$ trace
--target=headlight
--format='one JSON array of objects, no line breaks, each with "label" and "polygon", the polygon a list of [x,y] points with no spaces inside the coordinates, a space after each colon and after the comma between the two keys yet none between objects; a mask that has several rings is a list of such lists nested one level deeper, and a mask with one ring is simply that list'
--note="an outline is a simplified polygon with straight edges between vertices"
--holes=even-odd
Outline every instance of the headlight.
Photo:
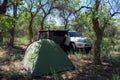
[{"label": "headlight", "polygon": [[85,39],[84,42],[87,43],[91,43],[91,40],[89,39]]}]

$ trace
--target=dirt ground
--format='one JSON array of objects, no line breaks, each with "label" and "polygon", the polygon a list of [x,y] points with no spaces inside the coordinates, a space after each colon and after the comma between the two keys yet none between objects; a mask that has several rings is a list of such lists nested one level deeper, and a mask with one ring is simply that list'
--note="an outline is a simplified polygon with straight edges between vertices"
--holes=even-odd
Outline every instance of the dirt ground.
[{"label": "dirt ground", "polygon": [[[36,79],[32,79],[35,80],[112,80],[113,74],[113,70],[114,72],[115,67],[114,65],[106,62],[102,62],[102,65],[96,65],[98,66],[93,65],[93,63],[92,59],[87,56],[86,58],[86,56],[82,56],[73,54],[69,54],[68,56],[76,68],[75,69],[75,70],[63,72],[62,73],[58,73],[50,75],[42,76]],[[21,45],[23,46],[12,48],[7,49],[4,47],[5,48],[0,48],[0,80],[30,80],[31,78],[29,73],[28,75],[28,72],[24,69],[23,64],[22,62],[25,54],[26,45]]]}]

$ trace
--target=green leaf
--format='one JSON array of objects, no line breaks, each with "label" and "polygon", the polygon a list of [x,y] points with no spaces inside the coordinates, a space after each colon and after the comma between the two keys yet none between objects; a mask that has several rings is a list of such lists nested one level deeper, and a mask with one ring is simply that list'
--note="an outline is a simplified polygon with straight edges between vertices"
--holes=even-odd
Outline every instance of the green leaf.
[{"label": "green leaf", "polygon": [[13,27],[13,24],[15,20],[13,18],[9,16],[1,16],[0,19],[0,31],[3,32],[8,30]]}]

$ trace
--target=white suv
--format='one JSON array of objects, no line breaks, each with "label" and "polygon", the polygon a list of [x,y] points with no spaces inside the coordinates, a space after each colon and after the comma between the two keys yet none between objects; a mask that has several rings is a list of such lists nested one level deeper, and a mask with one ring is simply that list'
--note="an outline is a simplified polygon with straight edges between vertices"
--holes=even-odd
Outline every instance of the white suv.
[{"label": "white suv", "polygon": [[92,46],[92,44],[91,39],[88,38],[83,36],[80,32],[74,31],[68,31],[68,37],[70,41],[70,42],[69,46],[72,51],[76,51],[76,49],[85,49],[86,52],[89,52],[91,50]]}]

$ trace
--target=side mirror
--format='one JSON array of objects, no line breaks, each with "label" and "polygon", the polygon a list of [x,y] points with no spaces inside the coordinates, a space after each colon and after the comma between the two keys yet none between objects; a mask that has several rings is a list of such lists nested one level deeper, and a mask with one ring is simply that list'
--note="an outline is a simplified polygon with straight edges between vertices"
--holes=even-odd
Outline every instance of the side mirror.
[{"label": "side mirror", "polygon": [[65,34],[65,37],[69,37],[69,35]]}]

